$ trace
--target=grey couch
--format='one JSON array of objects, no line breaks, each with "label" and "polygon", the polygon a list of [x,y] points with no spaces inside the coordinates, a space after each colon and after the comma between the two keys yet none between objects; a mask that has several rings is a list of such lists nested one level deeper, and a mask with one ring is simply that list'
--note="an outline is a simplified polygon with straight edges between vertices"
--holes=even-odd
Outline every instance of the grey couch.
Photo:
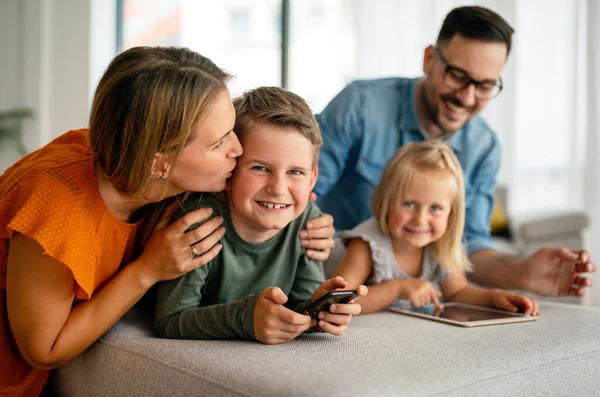
[{"label": "grey couch", "polygon": [[536,322],[501,325],[467,329],[391,313],[378,313],[355,317],[346,333],[339,337],[323,334],[302,335],[296,340],[287,344],[268,346],[246,341],[208,341],[162,340],[153,337],[148,319],[133,309],[100,340],[76,360],[53,373],[52,381],[59,396],[286,396],[338,396],[342,397],[391,396],[589,396],[600,395],[600,309],[556,303],[542,303],[541,308],[542,315]]}]

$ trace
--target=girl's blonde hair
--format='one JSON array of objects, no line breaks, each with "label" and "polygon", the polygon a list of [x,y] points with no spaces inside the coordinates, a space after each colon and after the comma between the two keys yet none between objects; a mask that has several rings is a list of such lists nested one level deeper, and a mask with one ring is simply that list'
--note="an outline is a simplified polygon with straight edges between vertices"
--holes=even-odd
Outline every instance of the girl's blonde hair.
[{"label": "girl's blonde hair", "polygon": [[168,47],[134,47],[123,52],[114,58],[103,75],[95,91],[90,115],[88,138],[98,162],[119,193],[135,199],[146,197],[149,190],[153,161],[157,153],[164,153],[175,163],[185,146],[195,138],[194,132],[211,101],[224,89],[231,76],[217,66],[209,59],[186,48]]},{"label": "girl's blonde hair", "polygon": [[390,207],[397,199],[398,195],[402,195],[413,183],[418,183],[420,178],[424,177],[424,171],[446,169],[452,175],[455,188],[451,203],[447,229],[441,238],[431,244],[433,253],[441,266],[451,272],[462,272],[470,270],[470,265],[462,243],[462,238],[465,219],[465,191],[463,174],[459,161],[448,145],[438,140],[429,140],[422,142],[414,143],[403,146],[394,156],[385,167],[382,177],[374,193],[372,203],[372,210],[380,228],[385,234],[389,233],[388,223],[388,215]]}]

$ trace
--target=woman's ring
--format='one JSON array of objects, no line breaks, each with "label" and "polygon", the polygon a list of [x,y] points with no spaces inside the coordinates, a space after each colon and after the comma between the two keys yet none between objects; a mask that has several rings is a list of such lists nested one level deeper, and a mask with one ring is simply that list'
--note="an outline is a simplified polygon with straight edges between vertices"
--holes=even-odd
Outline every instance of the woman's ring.
[{"label": "woman's ring", "polygon": [[191,246],[191,250],[194,258],[198,257],[199,255],[200,257],[200,253],[197,250],[195,246]]}]

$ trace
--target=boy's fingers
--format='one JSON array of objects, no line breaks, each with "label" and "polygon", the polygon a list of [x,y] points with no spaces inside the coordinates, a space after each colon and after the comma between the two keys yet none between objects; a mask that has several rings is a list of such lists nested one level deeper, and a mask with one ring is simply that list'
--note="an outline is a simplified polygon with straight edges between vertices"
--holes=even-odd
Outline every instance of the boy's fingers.
[{"label": "boy's fingers", "polygon": [[313,300],[317,299],[323,295],[329,292],[334,291],[337,289],[341,289],[346,287],[347,285],[346,281],[340,276],[336,276],[323,282],[317,289],[313,295]]},{"label": "boy's fingers", "polygon": [[339,325],[347,325],[350,323],[352,316],[347,314],[337,314],[326,312],[323,312],[319,313],[319,320],[322,320],[329,323]]},{"label": "boy's fingers", "polygon": [[349,315],[359,315],[361,311],[361,305],[356,303],[352,303],[344,304],[337,303],[330,306],[330,312],[333,313]]},{"label": "boy's fingers", "polygon": [[340,335],[346,330],[347,326],[348,325],[338,325],[327,322],[328,321],[319,320],[318,325],[322,330],[333,335],[339,336]]},{"label": "boy's fingers", "polygon": [[316,193],[312,192],[309,195],[309,201],[315,203],[317,199],[317,197]]},{"label": "boy's fingers", "polygon": [[356,290],[360,297],[361,296],[366,296],[368,293],[368,287],[364,285],[359,285]]},{"label": "boy's fingers", "polygon": [[275,303],[280,304],[284,304],[288,299],[285,293],[278,287],[267,287],[259,294],[259,298],[262,297],[262,298],[270,300]]}]

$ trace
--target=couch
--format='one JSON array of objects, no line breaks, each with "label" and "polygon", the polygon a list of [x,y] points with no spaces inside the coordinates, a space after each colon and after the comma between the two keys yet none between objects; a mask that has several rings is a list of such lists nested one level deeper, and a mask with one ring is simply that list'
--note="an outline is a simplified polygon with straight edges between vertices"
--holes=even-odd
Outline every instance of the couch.
[{"label": "couch", "polygon": [[551,246],[562,246],[572,249],[583,249],[585,245],[584,234],[590,223],[589,218],[584,212],[569,210],[522,214],[516,214],[512,211],[508,198],[508,190],[506,186],[499,186],[496,191],[496,198],[499,202],[500,206],[507,215],[508,233],[504,236],[495,236],[494,241],[500,251],[526,256],[532,254],[540,248]]},{"label": "couch", "polygon": [[338,337],[326,334],[306,334],[289,343],[269,346],[249,341],[202,341],[157,339],[152,335],[150,319],[133,308],[105,335],[81,356],[52,374],[51,381],[58,396],[116,396],[228,396],[328,396],[332,397],[405,396],[584,396],[600,396],[600,309],[559,303],[541,303],[541,317],[535,322],[489,326],[468,329],[388,312],[356,316],[346,333]]}]

